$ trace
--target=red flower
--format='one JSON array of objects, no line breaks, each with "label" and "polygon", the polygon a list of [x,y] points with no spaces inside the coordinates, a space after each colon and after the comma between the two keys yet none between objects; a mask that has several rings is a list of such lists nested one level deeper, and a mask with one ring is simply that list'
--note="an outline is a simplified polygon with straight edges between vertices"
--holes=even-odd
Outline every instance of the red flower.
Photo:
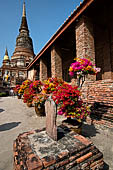
[{"label": "red flower", "polygon": [[83,102],[84,101],[80,100],[80,96],[81,94],[79,90],[78,91],[77,87],[72,87],[71,85],[67,84],[63,84],[62,86],[58,86],[56,90],[56,91],[53,92],[53,96],[52,97],[56,104],[57,104],[58,110],[58,114],[67,116],[68,117],[74,117],[81,119],[86,118],[86,116],[91,112],[87,110],[89,109],[84,105],[83,106]]}]

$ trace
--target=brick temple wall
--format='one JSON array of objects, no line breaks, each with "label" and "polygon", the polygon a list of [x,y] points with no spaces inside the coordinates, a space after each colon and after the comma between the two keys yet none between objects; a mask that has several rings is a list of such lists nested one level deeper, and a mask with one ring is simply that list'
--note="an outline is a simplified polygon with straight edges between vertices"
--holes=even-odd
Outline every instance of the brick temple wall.
[{"label": "brick temple wall", "polygon": [[109,18],[109,23],[108,21],[109,25],[110,30],[109,28],[110,34],[109,32],[110,40],[110,51],[111,57],[110,55],[111,59],[111,69],[112,71],[111,76],[113,80],[113,21],[112,23],[113,19],[113,6],[110,6],[110,12],[109,10],[110,15]]},{"label": "brick temple wall", "polygon": [[82,97],[84,101],[92,105],[92,113],[93,119],[102,120],[104,120],[113,123],[113,80],[100,80],[98,81],[86,81],[83,86],[82,91]]},{"label": "brick temple wall", "polygon": [[62,78],[62,59],[60,51],[58,47],[57,46],[53,46],[51,49],[51,73],[52,77],[55,77]]},{"label": "brick temple wall", "polygon": [[62,57],[63,55],[62,60],[62,64],[63,76],[63,80],[69,82],[71,81],[71,78],[69,74],[69,68],[71,64],[71,63],[76,62],[74,60],[75,56],[74,56],[72,51],[66,52],[68,51],[63,51],[63,53]]},{"label": "brick temple wall", "polygon": [[[95,64],[95,47],[94,32],[93,21],[87,17],[86,16],[82,16],[78,22],[76,26],[75,31],[76,47],[76,57],[81,58],[86,58],[84,57],[91,59],[93,64]],[[96,80],[96,76],[94,75],[92,75],[87,77],[89,78],[87,79],[92,80]]]},{"label": "brick temple wall", "polygon": [[76,56],[82,58],[86,56],[92,59],[93,59],[93,63],[95,64],[95,50],[94,39],[93,24],[91,20],[92,19],[87,18],[89,17],[83,16],[82,16],[76,27],[75,33],[76,35]]},{"label": "brick temple wall", "polygon": [[101,68],[101,72],[99,73],[98,73],[97,77],[98,81],[100,79],[110,79],[112,78],[111,65],[111,55],[110,57],[111,53],[110,44],[111,44],[109,35],[110,33],[107,28],[103,30],[103,29],[97,26],[95,26],[95,46],[96,56],[95,54],[96,58],[96,66]]},{"label": "brick temple wall", "polygon": [[83,98],[85,102],[92,103],[97,102],[102,103],[108,106],[113,106],[113,80],[100,80],[98,81],[88,81],[84,83],[82,90],[83,94]]},{"label": "brick temple wall", "polygon": [[47,64],[46,60],[42,57],[40,60],[40,80],[42,81],[47,79]]}]

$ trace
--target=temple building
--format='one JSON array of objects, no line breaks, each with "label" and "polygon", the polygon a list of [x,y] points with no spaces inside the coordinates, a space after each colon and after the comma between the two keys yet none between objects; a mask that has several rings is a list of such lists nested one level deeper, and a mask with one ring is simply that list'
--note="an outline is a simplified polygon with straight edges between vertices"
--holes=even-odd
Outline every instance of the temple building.
[{"label": "temple building", "polygon": [[3,77],[3,81],[9,83],[10,71],[10,61],[7,49],[6,47],[5,54],[3,60],[3,64],[0,70],[1,71],[0,74],[1,72],[0,76]]},{"label": "temple building", "polygon": [[97,114],[105,120],[105,119],[113,121],[113,61],[113,4],[113,0],[105,1],[107,0],[84,0],[73,12],[66,20],[45,45],[42,49],[34,58],[27,68],[28,70],[28,78],[32,80],[34,77],[38,77],[41,81],[45,80],[49,77],[58,77],[70,82],[69,69],[70,65],[75,57],[82,58],[86,57],[92,60],[96,67],[101,68],[101,71],[96,75],[89,76],[82,89],[83,94],[83,98],[85,102],[95,104],[96,108],[101,107],[105,111],[99,112],[97,109]]},{"label": "temple building", "polygon": [[1,77],[3,77],[3,81],[9,80],[10,86],[15,86],[13,85],[18,84],[20,83],[27,78],[27,67],[29,64],[33,59],[35,55],[33,49],[33,45],[32,40],[29,35],[29,31],[27,22],[25,6],[25,1],[23,4],[23,11],[21,23],[19,31],[19,34],[16,39],[16,46],[13,54],[9,60],[9,58],[7,49],[6,49],[2,67],[1,66],[0,70]]}]

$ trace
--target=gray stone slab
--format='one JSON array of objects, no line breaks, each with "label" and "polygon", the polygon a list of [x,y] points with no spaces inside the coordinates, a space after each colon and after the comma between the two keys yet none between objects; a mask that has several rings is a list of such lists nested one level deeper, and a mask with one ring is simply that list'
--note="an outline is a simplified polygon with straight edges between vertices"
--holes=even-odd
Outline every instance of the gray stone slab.
[{"label": "gray stone slab", "polygon": [[66,145],[62,144],[59,140],[58,142],[53,140],[51,137],[49,137],[47,133],[45,132],[47,131],[43,131],[41,132],[30,135],[29,134],[30,143],[31,141],[31,146],[33,150],[41,159],[46,156],[54,156],[54,157],[58,155],[60,153],[62,152],[60,151],[64,152],[68,152],[67,148],[66,150]]}]

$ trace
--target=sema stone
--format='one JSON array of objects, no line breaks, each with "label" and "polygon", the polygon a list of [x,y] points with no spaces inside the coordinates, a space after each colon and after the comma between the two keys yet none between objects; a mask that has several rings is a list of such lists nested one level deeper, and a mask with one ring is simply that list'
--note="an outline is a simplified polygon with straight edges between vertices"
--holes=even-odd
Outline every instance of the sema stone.
[{"label": "sema stone", "polygon": [[50,96],[46,102],[45,103],[46,120],[46,132],[53,140],[57,141],[57,128],[56,124],[57,112],[56,105],[54,101],[53,101],[51,97]]}]

